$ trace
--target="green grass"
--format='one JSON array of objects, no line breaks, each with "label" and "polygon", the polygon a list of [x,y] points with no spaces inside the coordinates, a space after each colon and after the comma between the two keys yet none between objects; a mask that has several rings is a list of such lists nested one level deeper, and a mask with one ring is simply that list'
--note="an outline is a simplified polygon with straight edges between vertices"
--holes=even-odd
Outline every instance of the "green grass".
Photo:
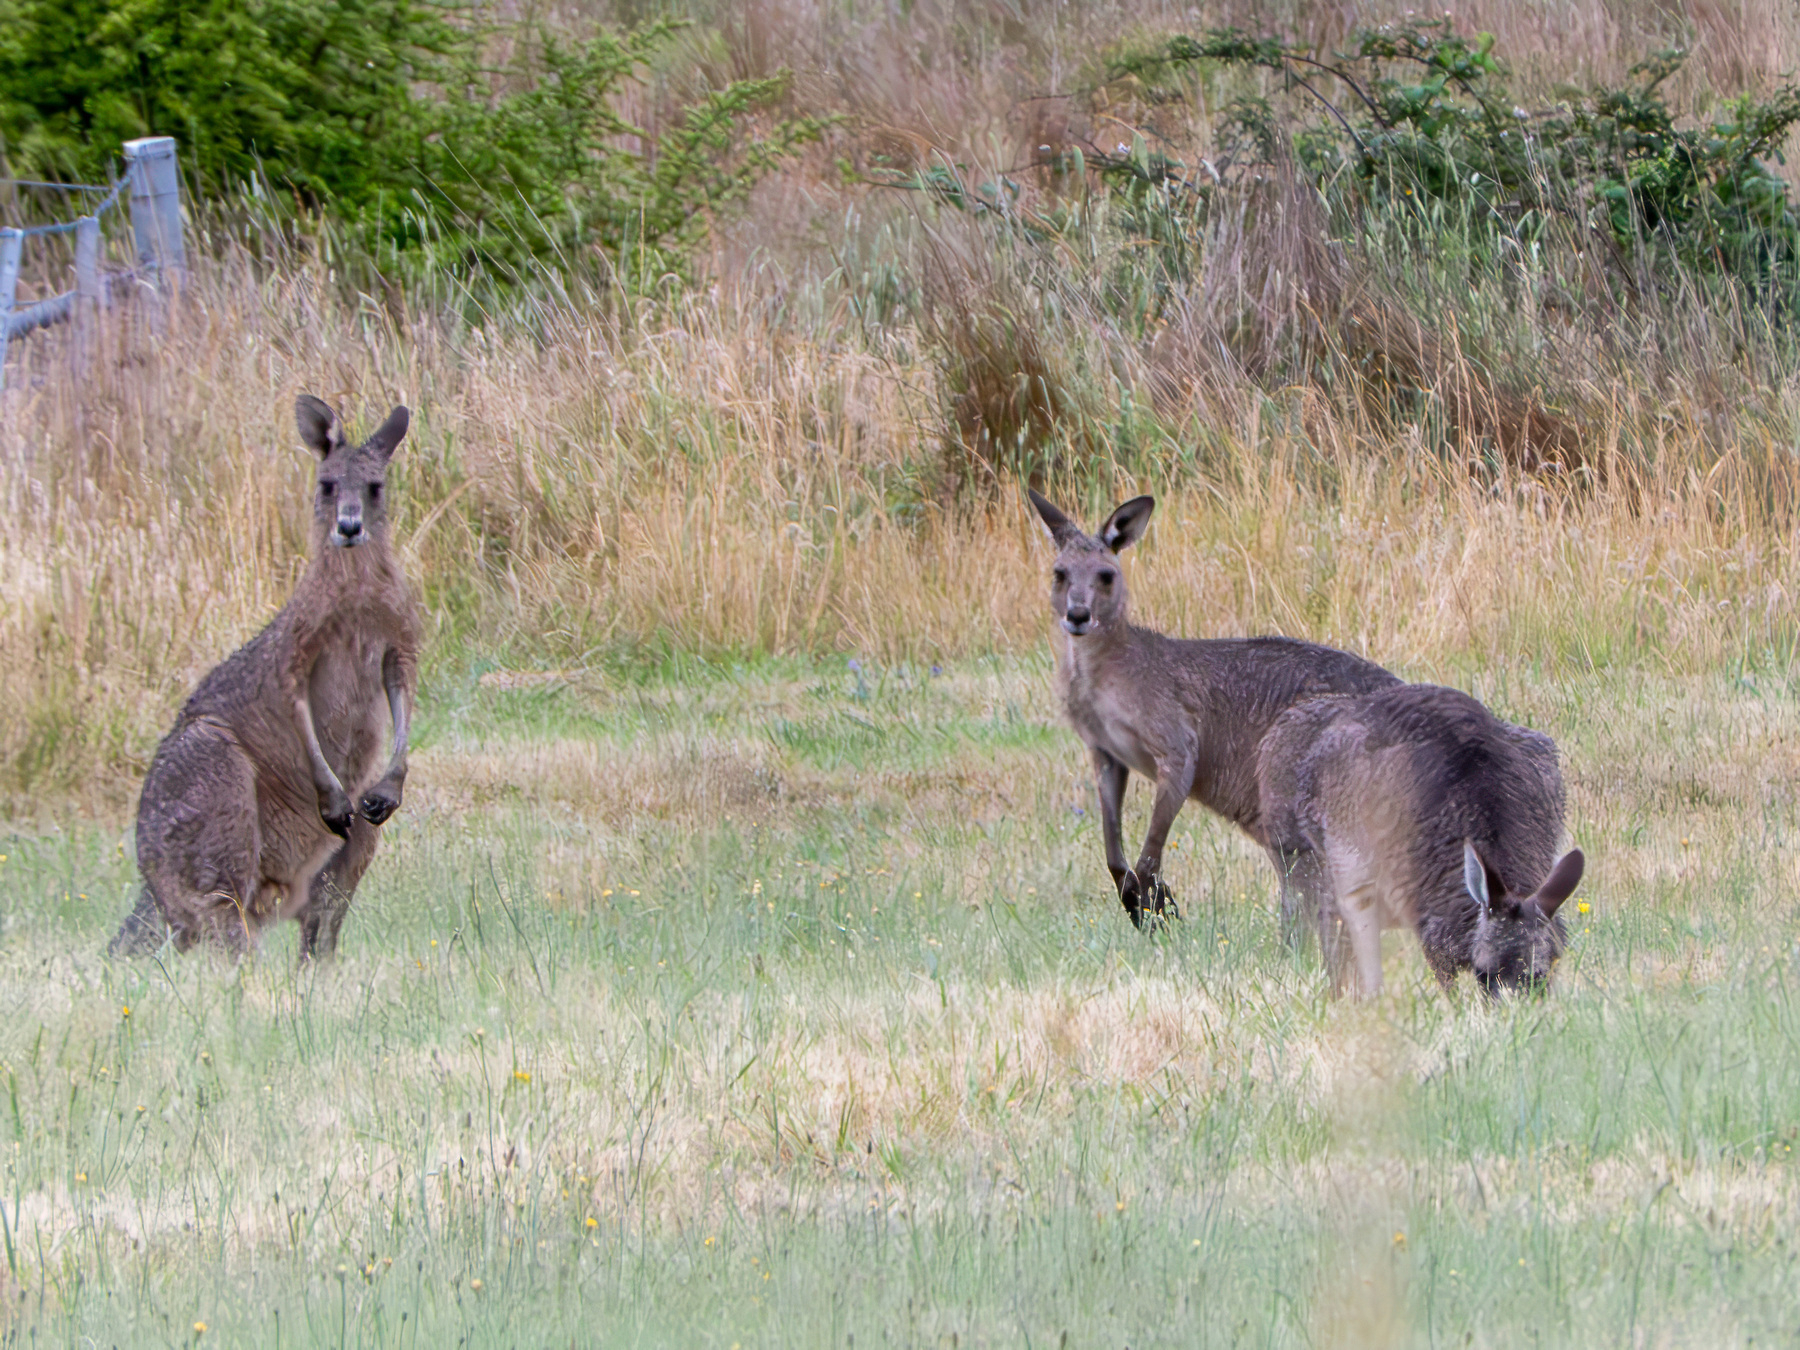
[{"label": "green grass", "polygon": [[1389,995],[1369,1008],[1330,1003],[1317,970],[1280,949],[1266,862],[1217,820],[1184,813],[1170,872],[1187,919],[1156,941],[1130,929],[1105,879],[1081,752],[1055,717],[1044,662],[974,662],[940,674],[796,662],[684,671],[682,683],[581,676],[509,690],[458,677],[428,691],[410,795],[356,901],[335,966],[297,971],[291,927],[242,967],[211,956],[109,963],[100,952],[136,885],[125,821],[0,842],[1,1329],[17,1345],[1147,1345],[1750,1345],[1790,1336],[1800,1312],[1794,1232],[1800,1191],[1800,953],[1793,923],[1792,802],[1780,783],[1796,718],[1790,690],[1726,677],[1684,685],[1636,673],[1507,680],[1487,696],[1560,736],[1571,760],[1572,828],[1596,869],[1551,998],[1493,1009],[1437,997],[1409,938],[1389,939]]}]

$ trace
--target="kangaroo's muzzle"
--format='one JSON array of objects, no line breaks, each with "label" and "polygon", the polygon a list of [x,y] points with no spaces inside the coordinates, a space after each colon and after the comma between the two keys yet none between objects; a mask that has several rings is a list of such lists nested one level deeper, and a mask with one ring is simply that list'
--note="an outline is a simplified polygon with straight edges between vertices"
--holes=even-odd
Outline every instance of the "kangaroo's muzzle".
[{"label": "kangaroo's muzzle", "polygon": [[335,529],[330,540],[336,547],[353,547],[363,542],[366,537],[363,526],[361,511],[359,506],[348,506],[339,512]]},{"label": "kangaroo's muzzle", "polygon": [[1071,607],[1065,611],[1062,623],[1064,628],[1070,635],[1079,636],[1087,632],[1092,626],[1091,611],[1084,607]]}]

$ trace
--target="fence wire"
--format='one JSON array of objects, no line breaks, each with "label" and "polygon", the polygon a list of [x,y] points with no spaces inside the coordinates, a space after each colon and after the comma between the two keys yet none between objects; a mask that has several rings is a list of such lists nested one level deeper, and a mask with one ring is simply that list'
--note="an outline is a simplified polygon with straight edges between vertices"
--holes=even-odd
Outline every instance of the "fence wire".
[{"label": "fence wire", "polygon": [[116,204],[129,180],[129,175],[123,175],[109,186],[49,183],[32,180],[0,180],[22,186],[107,193],[105,197],[85,216],[76,220],[17,229],[0,230],[0,306],[4,307],[6,343],[16,340],[37,329],[67,320],[72,314],[77,293],[75,288],[15,310],[13,304],[23,239],[78,232],[85,220],[97,221]]}]

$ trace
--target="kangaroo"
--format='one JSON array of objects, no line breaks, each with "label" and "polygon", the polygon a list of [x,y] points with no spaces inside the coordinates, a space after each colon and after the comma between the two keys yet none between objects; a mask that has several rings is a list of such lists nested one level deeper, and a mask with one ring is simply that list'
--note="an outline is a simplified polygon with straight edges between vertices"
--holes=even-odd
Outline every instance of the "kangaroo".
[{"label": "kangaroo", "polygon": [[1579,848],[1557,858],[1566,804],[1556,747],[1549,737],[1502,721],[1467,693],[1432,685],[1402,685],[1361,696],[1328,697],[1294,706],[1277,719],[1259,750],[1258,774],[1267,847],[1282,877],[1283,907],[1314,910],[1334,993],[1341,994],[1352,973],[1357,994],[1371,998],[1381,990],[1381,930],[1412,928],[1441,987],[1451,989],[1461,969],[1472,968],[1484,994],[1543,989],[1567,938],[1557,911],[1579,883],[1585,859]]},{"label": "kangaroo", "polygon": [[[363,445],[351,448],[337,413],[316,397],[302,395],[295,406],[300,439],[321,459],[314,501],[313,559],[286,605],[266,628],[203,678],[156,751],[140,797],[136,850],[145,885],[109,949],[117,955],[153,950],[163,942],[164,924],[181,952],[204,938],[242,955],[269,923],[292,917],[301,924],[301,959],[331,956],[356,885],[374,854],[380,827],[401,805],[420,636],[415,602],[390,544],[384,480],[389,461],[408,430],[409,410],[398,406]],[[384,720],[391,720],[393,743],[384,771],[379,764]]]},{"label": "kangaroo", "polygon": [[[1174,639],[1129,623],[1127,590],[1116,556],[1143,535],[1156,503],[1144,495],[1120,505],[1093,536],[1033,489],[1028,495],[1056,547],[1051,602],[1062,632],[1056,644],[1057,679],[1068,717],[1091,755],[1097,782],[1107,866],[1128,916],[1141,929],[1179,911],[1161,875],[1163,848],[1175,818],[1190,797],[1236,824],[1261,846],[1267,846],[1256,774],[1256,749],[1265,731],[1288,706],[1323,694],[1365,692],[1400,683],[1396,676],[1360,657],[1327,647],[1281,637],[1199,640]],[[1156,783],[1151,822],[1136,864],[1128,868],[1120,840],[1120,808],[1131,770]],[[1290,936],[1299,930],[1298,916],[1283,913]]]}]

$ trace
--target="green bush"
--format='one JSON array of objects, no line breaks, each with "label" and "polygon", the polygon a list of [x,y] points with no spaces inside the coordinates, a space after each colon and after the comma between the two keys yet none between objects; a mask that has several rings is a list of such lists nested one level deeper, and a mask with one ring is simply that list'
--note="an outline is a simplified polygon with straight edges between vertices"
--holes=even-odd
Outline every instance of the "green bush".
[{"label": "green bush", "polygon": [[[1525,106],[1493,51],[1493,35],[1461,36],[1447,20],[1381,26],[1354,33],[1346,51],[1321,61],[1274,40],[1221,29],[1200,40],[1184,36],[1119,63],[1114,73],[1154,78],[1163,70],[1200,65],[1261,67],[1278,73],[1319,110],[1313,122],[1280,128],[1266,103],[1240,103],[1238,123],[1290,134],[1297,156],[1343,210],[1428,214],[1434,201],[1470,208],[1464,218],[1495,236],[1531,244],[1555,218],[1598,233],[1615,248],[1633,282],[1669,280],[1679,270],[1731,277],[1767,297],[1800,286],[1800,224],[1784,182],[1768,165],[1800,118],[1800,87],[1790,84],[1764,100],[1745,95],[1727,102],[1713,119],[1684,126],[1660,90],[1685,57],[1680,51],[1664,51],[1632,68],[1633,83],[1546,105]],[[1122,158],[1102,165],[1119,177],[1149,179],[1180,170],[1166,165],[1160,175]]]},{"label": "green bush", "polygon": [[[292,195],[299,207],[347,220],[385,263],[517,274],[545,262],[575,267],[601,253],[632,280],[676,267],[708,211],[732,199],[819,129],[811,120],[772,117],[758,130],[753,120],[783,92],[781,78],[734,82],[681,111],[660,136],[630,124],[616,112],[615,99],[678,26],[667,22],[565,42],[529,25],[496,29],[466,0],[40,0],[0,0],[0,130],[9,171],[31,177],[92,180],[107,173],[122,141],[140,135],[173,134],[199,190],[218,194],[259,179]],[[488,54],[511,53],[497,69]]]}]

